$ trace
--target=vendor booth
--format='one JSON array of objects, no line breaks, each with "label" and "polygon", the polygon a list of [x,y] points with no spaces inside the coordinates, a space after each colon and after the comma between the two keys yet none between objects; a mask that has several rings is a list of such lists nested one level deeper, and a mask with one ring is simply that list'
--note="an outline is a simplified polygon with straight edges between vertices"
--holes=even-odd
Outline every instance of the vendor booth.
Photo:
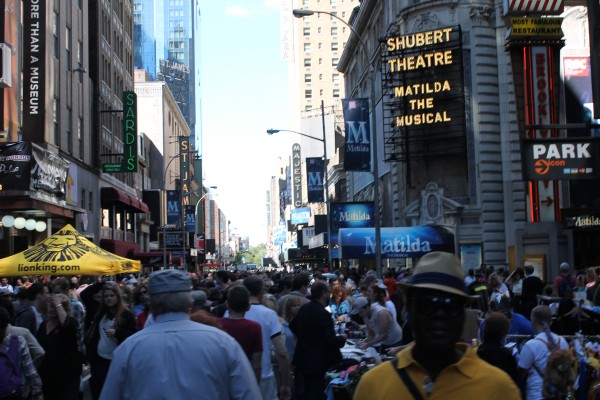
[{"label": "vendor booth", "polygon": [[141,265],[140,261],[128,259],[109,252],[97,246],[82,235],[70,225],[67,225],[60,230],[40,243],[33,246],[24,251],[5,258],[0,259],[0,276],[4,277],[30,275],[110,275],[139,272]]}]

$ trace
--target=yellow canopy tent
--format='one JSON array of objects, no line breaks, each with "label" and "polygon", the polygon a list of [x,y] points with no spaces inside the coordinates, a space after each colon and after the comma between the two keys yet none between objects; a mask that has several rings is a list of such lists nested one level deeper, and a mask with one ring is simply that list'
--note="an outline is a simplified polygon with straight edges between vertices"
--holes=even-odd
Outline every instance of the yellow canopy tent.
[{"label": "yellow canopy tent", "polygon": [[0,259],[0,276],[47,275],[113,275],[123,273],[132,273],[139,272],[141,268],[141,261],[128,259],[109,252],[97,246],[80,234],[68,223],[66,226],[42,242],[35,245],[20,253]]}]

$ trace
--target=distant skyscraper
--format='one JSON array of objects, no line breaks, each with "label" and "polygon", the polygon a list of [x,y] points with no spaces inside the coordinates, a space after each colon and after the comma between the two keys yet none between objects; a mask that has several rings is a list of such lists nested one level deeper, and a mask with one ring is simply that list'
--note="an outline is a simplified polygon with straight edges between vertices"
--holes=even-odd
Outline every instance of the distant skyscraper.
[{"label": "distant skyscraper", "polygon": [[153,80],[161,80],[167,83],[194,137],[195,149],[201,151],[200,112],[200,69],[199,65],[200,17],[199,0],[134,0],[134,68],[139,69],[145,69]]}]

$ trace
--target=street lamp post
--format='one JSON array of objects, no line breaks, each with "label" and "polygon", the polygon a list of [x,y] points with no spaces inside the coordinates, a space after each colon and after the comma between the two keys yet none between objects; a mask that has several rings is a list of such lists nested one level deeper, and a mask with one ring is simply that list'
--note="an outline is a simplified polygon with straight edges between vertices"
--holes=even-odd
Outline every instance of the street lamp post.
[{"label": "street lamp post", "polygon": [[373,191],[375,234],[375,265],[378,276],[382,278],[381,251],[381,218],[379,206],[380,200],[379,180],[378,157],[377,134],[375,114],[375,69],[373,64],[369,61],[368,54],[368,49],[363,37],[354,29],[354,27],[339,17],[335,14],[325,11],[321,11],[305,9],[294,9],[293,12],[294,17],[301,18],[315,14],[327,14],[345,24],[357,38],[362,48],[366,61],[366,65],[369,65],[370,107],[371,145],[373,160],[372,166],[373,182]]},{"label": "street lamp post", "polygon": [[331,234],[331,219],[330,208],[329,187],[329,183],[327,167],[328,160],[327,155],[327,148],[325,122],[324,103],[322,99],[321,103],[322,121],[322,128],[323,138],[318,138],[300,132],[289,130],[284,130],[270,129],[266,131],[270,135],[281,131],[295,133],[308,138],[320,141],[323,143],[323,155],[324,159],[323,166],[323,171],[325,187],[325,196],[327,219],[326,217],[327,225],[328,245],[327,249],[329,269],[333,269],[331,250],[331,245],[332,241]]},{"label": "street lamp post", "polygon": [[[202,215],[199,215],[198,208],[202,200],[206,198],[208,196],[212,194],[211,192],[207,192],[199,198],[199,199],[196,203],[195,209],[196,221],[196,227],[195,231],[196,235],[203,234],[204,234],[205,229],[204,222],[204,212],[203,210]],[[201,232],[198,228],[198,223],[200,217],[202,220],[202,230]],[[217,186],[209,186],[208,189],[217,189]],[[203,239],[206,240],[206,238]]]}]

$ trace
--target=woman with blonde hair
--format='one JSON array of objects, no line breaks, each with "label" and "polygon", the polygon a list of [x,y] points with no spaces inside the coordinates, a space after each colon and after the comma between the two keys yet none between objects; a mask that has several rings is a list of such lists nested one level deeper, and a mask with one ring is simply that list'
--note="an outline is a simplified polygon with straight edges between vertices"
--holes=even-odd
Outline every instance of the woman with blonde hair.
[{"label": "woman with blonde hair", "polygon": [[289,323],[294,319],[298,312],[302,304],[300,298],[296,297],[290,297],[285,301],[283,309],[282,316],[283,333],[284,333],[286,349],[288,353],[288,359],[292,361],[297,341],[295,335],[291,331],[289,327]]},{"label": "woman with blonde hair", "polygon": [[90,362],[91,375],[90,380],[90,386],[93,398],[98,399],[108,372],[114,351],[120,343],[137,331],[137,327],[134,313],[127,307],[122,294],[121,288],[114,282],[106,282],[100,291],[101,300],[100,305],[86,334],[87,355]]}]

